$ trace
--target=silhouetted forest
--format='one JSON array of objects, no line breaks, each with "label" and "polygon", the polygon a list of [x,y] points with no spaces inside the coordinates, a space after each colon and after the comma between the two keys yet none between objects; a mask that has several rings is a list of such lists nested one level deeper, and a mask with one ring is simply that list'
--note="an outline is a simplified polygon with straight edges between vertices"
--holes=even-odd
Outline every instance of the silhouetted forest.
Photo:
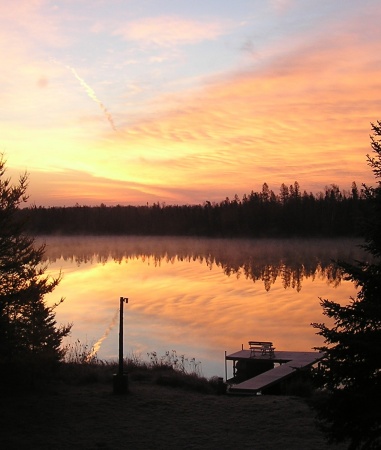
[{"label": "silhouetted forest", "polygon": [[369,203],[364,191],[357,188],[356,183],[352,183],[352,190],[341,192],[337,185],[332,184],[323,191],[315,195],[301,190],[299,184],[296,182],[289,186],[282,184],[277,195],[264,183],[261,192],[253,192],[240,198],[236,194],[233,199],[227,198],[219,203],[206,201],[201,205],[169,205],[157,203],[144,206],[82,206],[78,205],[71,207],[31,207],[20,210],[20,214],[28,217],[28,231],[35,234],[57,234],[124,235],[199,236],[218,237],[262,237],[323,236],[327,237],[344,236],[356,236],[361,226],[361,219]]}]

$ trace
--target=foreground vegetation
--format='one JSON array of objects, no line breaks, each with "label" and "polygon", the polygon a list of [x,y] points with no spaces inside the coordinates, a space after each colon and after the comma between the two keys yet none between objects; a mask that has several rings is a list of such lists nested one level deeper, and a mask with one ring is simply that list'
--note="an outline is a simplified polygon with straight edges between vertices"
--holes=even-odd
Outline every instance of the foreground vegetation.
[{"label": "foreground vegetation", "polygon": [[[147,383],[155,385],[163,385],[210,394],[222,394],[226,389],[218,377],[205,378],[202,374],[199,363],[193,358],[187,358],[183,355],[177,355],[176,350],[171,350],[160,356],[155,352],[148,353],[145,359],[141,355],[133,354],[125,358],[123,362],[123,369],[130,381]],[[92,349],[78,341],[65,348],[65,356],[56,375],[56,379],[72,385],[84,385],[94,383],[104,383],[111,386],[114,374],[118,374],[118,362],[99,360]]]},{"label": "foreground vegetation", "polygon": [[47,306],[45,295],[52,292],[60,282],[60,277],[52,278],[45,274],[47,268],[43,263],[44,245],[36,246],[34,238],[30,237],[25,231],[25,222],[18,216],[19,206],[27,201],[27,175],[22,175],[17,185],[12,185],[10,179],[5,176],[5,162],[0,154],[0,381],[6,384],[22,382],[24,370],[28,370],[34,378],[47,376],[49,372],[53,371],[64,355],[61,345],[63,338],[70,333],[71,325],[57,326],[55,319],[55,307],[61,303],[63,299],[58,300],[54,306]]},{"label": "foreground vegetation", "polygon": [[153,383],[146,379],[140,380],[131,377],[128,395],[113,395],[111,383],[94,382],[77,384],[57,383],[50,384],[45,390],[20,394],[13,392],[12,397],[0,402],[0,415],[2,419],[0,430],[0,447],[9,450],[36,449],[81,450],[106,449],[113,450],[132,449],[136,450],[159,449],[248,449],[265,450],[281,448],[285,450],[343,450],[346,446],[329,447],[314,421],[314,414],[304,398],[285,396],[264,396],[247,397],[224,395],[212,395],[193,390]]},{"label": "foreground vegetation", "polygon": [[[267,450],[272,448],[322,450],[330,448],[316,425],[313,412],[309,404],[315,398],[308,389],[308,401],[304,398],[307,391],[294,390],[291,396],[239,396],[221,395],[219,378],[204,379],[194,364],[189,365],[187,359],[173,351],[159,357],[154,351],[144,359],[134,354],[124,360],[124,368],[128,374],[129,388],[127,395],[114,395],[112,383],[113,374],[117,372],[118,363],[98,360],[91,350],[77,342],[72,346],[66,348],[65,359],[60,365],[54,377],[34,385],[34,390],[1,385],[0,389],[4,401],[0,403],[2,426],[0,430],[0,446],[9,450],[52,448],[61,449],[90,449],[101,448],[114,450],[128,448],[140,449],[161,448],[176,449],[180,448],[209,449],[254,448],[258,450]],[[30,373],[25,372],[23,377],[28,377]],[[339,445],[335,450],[344,450]]]},{"label": "foreground vegetation", "polygon": [[381,448],[381,354],[380,350],[381,340],[381,122],[372,125],[373,133],[371,140],[373,155],[367,155],[368,165],[371,167],[377,182],[377,187],[366,187],[366,195],[369,200],[370,209],[365,219],[362,234],[365,240],[364,250],[373,257],[371,262],[367,259],[353,263],[338,261],[346,279],[352,281],[358,289],[357,295],[346,305],[325,299],[321,300],[323,312],[330,320],[329,324],[317,323],[312,325],[324,339],[324,345],[317,349],[327,354],[322,363],[320,385],[328,394],[325,401],[317,406],[318,415],[322,426],[332,442],[340,442],[349,439],[350,443],[349,449],[377,450]]}]

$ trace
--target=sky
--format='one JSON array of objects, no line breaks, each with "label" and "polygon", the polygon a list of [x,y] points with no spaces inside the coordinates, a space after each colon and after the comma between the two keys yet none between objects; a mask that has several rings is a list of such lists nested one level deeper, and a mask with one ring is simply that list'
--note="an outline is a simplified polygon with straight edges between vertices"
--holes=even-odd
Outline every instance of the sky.
[{"label": "sky", "polygon": [[44,206],[153,204],[202,204],[260,191],[264,182],[277,194],[282,183],[289,185],[298,180],[302,190],[316,194],[333,183],[348,191],[352,182],[374,184],[374,178],[365,158],[370,149],[371,124],[381,119],[381,3],[377,0],[234,0],[55,0],[13,0],[0,3],[0,149],[6,161],[7,174],[16,184],[20,173],[29,173],[29,203]]}]

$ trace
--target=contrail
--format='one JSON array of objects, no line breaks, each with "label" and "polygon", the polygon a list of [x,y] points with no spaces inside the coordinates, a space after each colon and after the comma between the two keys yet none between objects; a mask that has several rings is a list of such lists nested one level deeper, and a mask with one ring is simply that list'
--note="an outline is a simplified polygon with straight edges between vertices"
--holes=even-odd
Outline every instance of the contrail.
[{"label": "contrail", "polygon": [[113,328],[115,326],[119,310],[120,309],[117,309],[113,318],[102,337],[95,343],[91,351],[85,360],[89,361],[96,355],[100,348],[102,343],[106,339]]},{"label": "contrail", "polygon": [[114,131],[117,131],[115,124],[114,124],[112,116],[104,105],[97,97],[94,91],[78,74],[75,69],[69,66],[66,66],[74,75],[80,83],[84,88],[89,97],[97,103],[98,103],[104,114],[109,122],[111,126]]},{"label": "contrail", "polygon": [[71,66],[62,64],[57,61],[53,59],[52,60],[54,63],[63,65],[66,68],[72,72],[72,73],[79,82],[84,89],[88,96],[99,105],[105,116],[110,124],[112,129],[117,133],[117,129],[114,123],[113,118],[112,116],[103,103],[99,100],[94,91],[78,74],[76,70],[72,67]]}]

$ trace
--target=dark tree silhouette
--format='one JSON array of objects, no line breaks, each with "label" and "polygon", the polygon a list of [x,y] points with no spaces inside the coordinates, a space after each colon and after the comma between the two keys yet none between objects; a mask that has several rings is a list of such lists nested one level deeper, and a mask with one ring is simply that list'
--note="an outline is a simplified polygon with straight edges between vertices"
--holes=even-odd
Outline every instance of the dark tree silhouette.
[{"label": "dark tree silhouette", "polygon": [[151,206],[108,206],[103,205],[97,206],[52,207],[48,208],[34,206],[19,209],[19,216],[28,216],[29,220],[28,231],[34,235],[41,234],[58,234],[71,235],[75,234],[102,235],[145,235],[235,237],[321,237],[357,236],[360,219],[369,202],[363,191],[359,191],[353,182],[352,191],[341,192],[336,184],[332,184],[316,195],[302,191],[296,180],[293,185],[287,186],[283,183],[277,196],[265,182],[260,193],[252,191],[249,195],[244,194],[241,200],[236,193],[232,200],[228,197],[218,203],[206,201],[203,205],[167,205],[158,203]]},{"label": "dark tree silhouette", "polygon": [[28,367],[28,373],[35,373],[43,363],[45,367],[40,371],[45,371],[62,358],[61,344],[62,338],[69,333],[71,326],[56,327],[54,307],[47,307],[44,298],[45,294],[52,292],[59,282],[61,277],[51,278],[45,275],[46,267],[42,263],[44,252],[44,246],[34,248],[34,238],[30,237],[24,233],[25,223],[17,213],[20,205],[27,200],[26,192],[28,178],[26,174],[21,176],[17,185],[12,185],[10,179],[5,177],[5,163],[3,158],[0,154],[0,375],[8,376],[14,380],[21,367]]},{"label": "dark tree silhouette", "polygon": [[377,121],[372,127],[371,145],[375,156],[367,156],[367,160],[377,180],[377,187],[365,187],[365,194],[370,203],[370,210],[364,222],[363,234],[365,239],[364,249],[374,259],[353,264],[346,262],[339,262],[339,266],[344,270],[347,279],[353,281],[359,290],[356,298],[351,298],[349,304],[344,306],[326,299],[321,301],[324,313],[328,318],[333,319],[333,327],[318,323],[312,325],[319,330],[317,334],[323,336],[326,344],[318,349],[327,353],[323,363],[323,369],[318,378],[320,384],[329,394],[322,402],[317,404],[318,417],[331,442],[350,441],[349,449],[381,449],[381,269],[381,122]]}]

